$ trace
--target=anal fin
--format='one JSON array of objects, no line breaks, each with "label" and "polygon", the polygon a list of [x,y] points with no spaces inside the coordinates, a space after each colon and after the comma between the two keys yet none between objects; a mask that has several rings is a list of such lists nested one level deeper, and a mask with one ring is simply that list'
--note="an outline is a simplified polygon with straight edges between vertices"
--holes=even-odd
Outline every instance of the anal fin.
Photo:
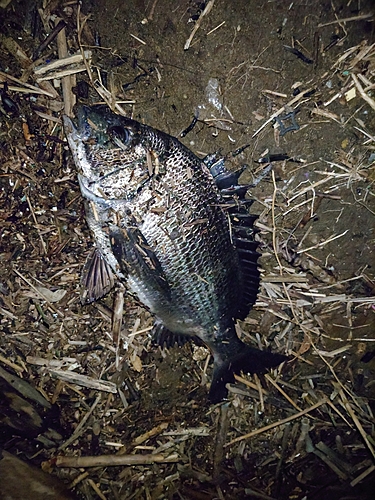
[{"label": "anal fin", "polygon": [[176,345],[180,346],[180,347],[192,340],[196,343],[197,337],[193,336],[186,335],[176,334],[167,329],[160,321],[156,321],[151,332],[152,339],[152,343],[159,346],[163,348],[170,348]]}]

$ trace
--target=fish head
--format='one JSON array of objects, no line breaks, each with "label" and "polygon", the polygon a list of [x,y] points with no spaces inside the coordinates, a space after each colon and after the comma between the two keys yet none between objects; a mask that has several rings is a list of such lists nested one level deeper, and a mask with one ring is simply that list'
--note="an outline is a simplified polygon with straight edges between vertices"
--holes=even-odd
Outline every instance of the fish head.
[{"label": "fish head", "polygon": [[84,196],[88,197],[89,192],[95,197],[105,199],[117,199],[128,200],[151,178],[147,162],[150,148],[146,136],[143,132],[141,124],[133,120],[113,113],[109,108],[102,106],[78,106],[76,110],[76,120],[74,121],[67,116],[63,116],[64,130],[79,173],[79,179]]},{"label": "fish head", "polygon": [[128,118],[116,114],[112,112],[105,106],[90,107],[88,106],[79,106],[76,111],[77,121],[77,128],[82,139],[89,143],[98,147],[104,147],[109,149],[120,148],[123,150],[129,150],[134,147],[139,143],[140,132],[138,123]]}]

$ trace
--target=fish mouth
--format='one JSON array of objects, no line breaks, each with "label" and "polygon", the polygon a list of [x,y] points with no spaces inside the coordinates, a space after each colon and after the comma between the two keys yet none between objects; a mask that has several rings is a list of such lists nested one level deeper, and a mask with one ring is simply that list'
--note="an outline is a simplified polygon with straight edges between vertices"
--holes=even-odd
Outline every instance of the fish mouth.
[{"label": "fish mouth", "polygon": [[85,178],[90,178],[92,174],[92,169],[87,157],[85,149],[84,143],[86,139],[85,134],[81,132],[80,124],[76,126],[72,119],[66,115],[62,116],[64,130],[69,146],[74,158],[75,163],[80,170],[83,174]]},{"label": "fish mouth", "polygon": [[62,118],[64,130],[65,134],[67,138],[72,137],[78,136],[78,132],[72,120],[69,116],[63,114]]},{"label": "fish mouth", "polygon": [[75,107],[75,120],[66,115],[62,116],[64,131],[74,158],[76,164],[87,181],[84,185],[88,184],[88,179],[96,179],[97,175],[93,171],[91,163],[88,158],[88,153],[90,150],[103,147],[109,148],[113,147],[108,131],[108,124],[106,120],[106,111],[100,106],[93,108],[88,106],[80,105]]},{"label": "fish mouth", "polygon": [[89,115],[89,108],[86,106],[77,106],[75,109],[75,114],[76,116],[74,120],[70,117],[66,115],[62,116],[63,125],[65,133],[68,138],[71,137],[84,141],[88,140],[92,134],[92,127],[88,119]]},{"label": "fish mouth", "polygon": [[84,142],[90,139],[95,134],[95,130],[99,130],[98,124],[93,122],[93,120],[89,118],[93,113],[90,107],[82,105],[75,108],[75,113],[76,117],[75,122],[69,117],[67,115],[63,115],[63,123],[65,132],[68,137],[71,136]]}]

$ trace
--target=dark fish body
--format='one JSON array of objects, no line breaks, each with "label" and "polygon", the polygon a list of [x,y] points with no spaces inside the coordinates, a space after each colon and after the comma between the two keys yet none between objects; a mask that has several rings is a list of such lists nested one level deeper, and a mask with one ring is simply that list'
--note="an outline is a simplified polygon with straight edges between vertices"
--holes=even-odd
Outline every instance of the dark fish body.
[{"label": "dark fish body", "polygon": [[227,172],[221,162],[212,164],[201,160],[175,138],[145,125],[116,114],[103,107],[82,107],[77,110],[78,123],[77,128],[69,118],[64,117],[65,130],[79,173],[80,186],[85,202],[87,221],[96,241],[96,251],[86,264],[83,279],[86,302],[90,302],[105,294],[113,285],[115,276],[124,281],[129,289],[156,317],[155,332],[166,336],[170,334],[186,337],[199,337],[210,349],[214,358],[214,373],[210,391],[211,401],[218,401],[226,396],[225,384],[233,379],[233,373],[237,371],[261,372],[286,360],[284,356],[254,349],[240,341],[235,331],[235,320],[245,318],[256,299],[259,283],[258,258],[253,227],[255,216],[249,214],[247,208],[250,201],[245,199],[247,187],[236,185],[239,174]]}]

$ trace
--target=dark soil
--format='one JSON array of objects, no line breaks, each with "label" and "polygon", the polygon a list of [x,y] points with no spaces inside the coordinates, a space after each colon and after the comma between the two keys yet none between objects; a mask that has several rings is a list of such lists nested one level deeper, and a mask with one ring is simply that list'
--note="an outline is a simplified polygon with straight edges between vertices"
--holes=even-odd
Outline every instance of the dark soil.
[{"label": "dark soil", "polygon": [[[199,109],[197,125],[181,140],[200,157],[219,150],[232,168],[248,165],[240,181],[253,184],[268,164],[258,161],[268,155],[285,155],[297,161],[273,161],[271,170],[248,194],[256,200],[251,210],[260,215],[258,223],[263,281],[257,303],[249,318],[238,326],[244,341],[290,355],[293,360],[273,375],[292,403],[266,379],[245,378],[267,390],[263,407],[258,390],[241,382],[231,387],[228,402],[211,407],[206,399],[212,365],[205,366],[208,354],[204,347],[189,345],[163,350],[152,345],[148,334],[153,322],[150,314],[127,296],[119,349],[111,339],[111,318],[115,292],[88,307],[80,304],[79,276],[92,242],[86,223],[74,165],[64,139],[60,121],[46,121],[37,111],[60,118],[63,105],[61,87],[51,111],[52,99],[5,88],[1,76],[2,104],[0,116],[0,266],[0,366],[38,390],[52,406],[47,408],[23,393],[18,405],[19,390],[0,378],[0,446],[66,481],[80,498],[145,499],[373,499],[374,471],[356,485],[350,482],[374,465],[375,355],[375,235],[374,157],[375,111],[358,93],[350,101],[344,96],[355,73],[375,84],[375,54],[352,67],[353,56],[338,62],[348,49],[365,42],[374,43],[374,18],[342,22],[333,21],[373,13],[373,2],[279,1],[216,1],[197,31],[188,50],[183,48],[205,4],[189,0],[127,1],[83,1],[81,12],[89,16],[80,42],[93,51],[92,72],[117,98],[128,115],[179,138]],[[0,8],[0,70],[27,83],[36,84],[5,44],[4,37],[12,38],[30,58],[47,34],[31,2],[13,0],[6,9]],[[58,455],[111,455],[120,451],[126,453],[178,453],[178,463],[85,469],[55,468],[53,459]],[[51,372],[56,368],[114,382],[120,390],[114,395],[61,380]],[[56,1],[42,7],[65,19],[69,51],[77,52],[76,5]],[[231,440],[313,406],[327,396],[342,416],[326,404],[295,420],[223,448]],[[293,113],[297,128],[282,135],[292,120],[260,126],[299,92],[306,94],[282,114]],[[81,94],[81,102],[98,103],[101,99],[90,85],[88,97]],[[216,79],[219,85],[211,103],[207,94],[210,79]],[[63,446],[88,414],[83,430],[69,445]],[[54,41],[42,55],[44,60],[57,58]],[[77,80],[90,82],[86,73],[77,73]],[[156,431],[147,439],[135,440],[150,430]],[[229,154],[245,145],[250,145],[234,157]],[[23,123],[27,123],[31,137],[27,136]],[[62,292],[59,299],[47,293]]]}]

